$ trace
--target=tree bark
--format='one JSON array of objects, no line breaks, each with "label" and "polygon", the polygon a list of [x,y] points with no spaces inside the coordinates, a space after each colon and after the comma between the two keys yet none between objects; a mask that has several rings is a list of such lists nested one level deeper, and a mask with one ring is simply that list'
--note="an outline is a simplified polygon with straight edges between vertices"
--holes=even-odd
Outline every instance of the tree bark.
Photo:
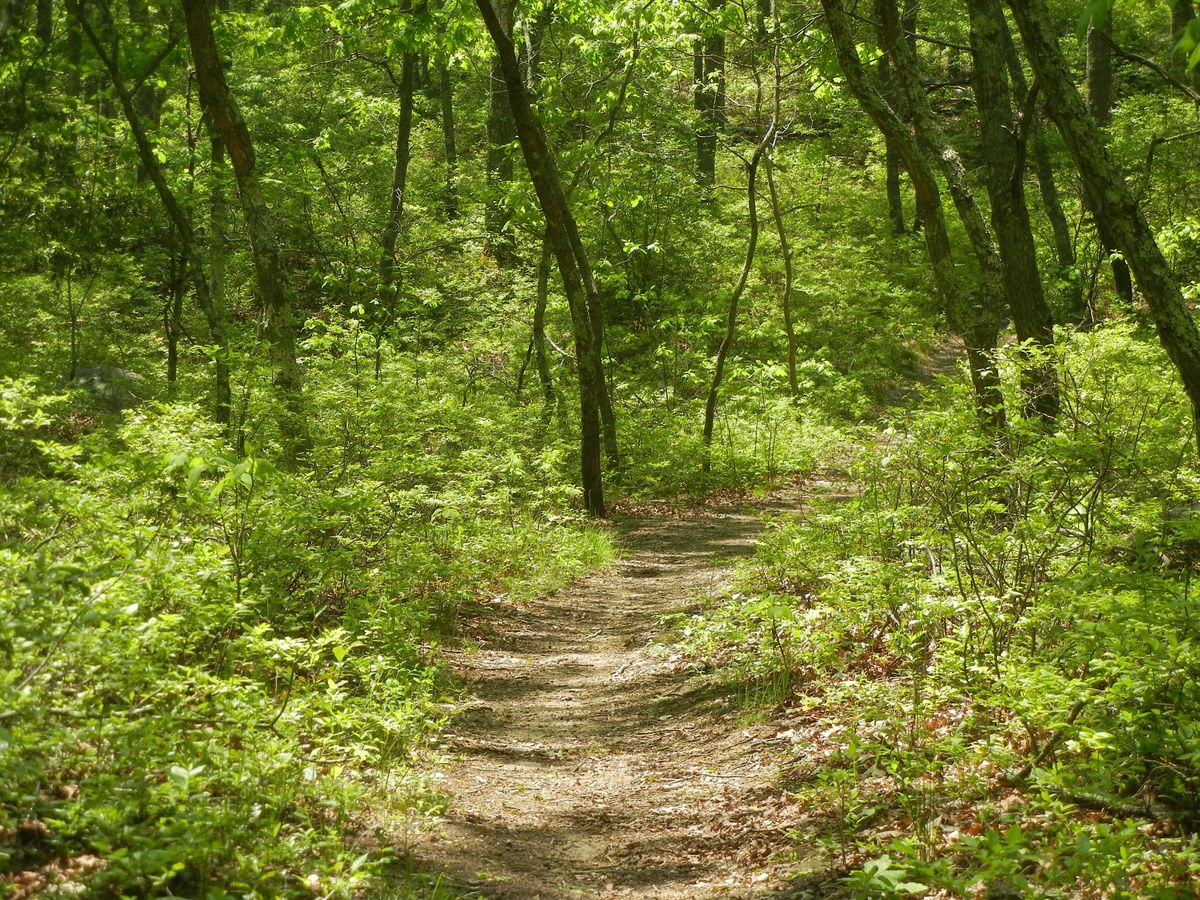
[{"label": "tree bark", "polygon": [[178,372],[178,345],[182,330],[183,299],[186,288],[188,263],[186,254],[182,252],[177,254],[172,247],[168,295],[164,307],[164,333],[167,345],[166,379],[170,397],[176,396]]},{"label": "tree bark", "polygon": [[[226,231],[229,215],[224,182],[226,170],[224,146],[211,121],[211,117],[206,114],[205,118],[210,134],[210,175],[208,251],[208,283],[211,307],[219,320],[224,321],[226,314],[226,282],[225,278],[226,256]],[[227,374],[227,362],[218,358],[218,372],[224,366]],[[230,400],[226,374],[225,398],[227,406]],[[218,350],[224,353],[223,347]]]},{"label": "tree bark", "polygon": [[457,158],[453,96],[453,85],[447,63],[443,59],[438,68],[440,105],[444,143],[444,158],[446,170],[444,209],[447,219],[453,220],[458,217],[459,211],[456,180],[457,176]]},{"label": "tree bark", "polygon": [[409,164],[411,156],[411,135],[413,115],[414,87],[417,60],[415,52],[406,52],[403,56],[399,86],[400,106],[397,127],[392,187],[389,202],[388,216],[381,237],[380,281],[383,307],[385,311],[381,328],[389,327],[395,316],[396,297],[394,287],[395,277],[396,247],[402,224]]},{"label": "tree bark", "polygon": [[702,186],[710,187],[715,184],[718,134],[725,121],[725,37],[723,27],[719,21],[723,0],[710,0],[708,8],[717,22],[706,22],[694,46],[694,105],[699,114],[699,121],[696,133],[697,177]]},{"label": "tree bark", "polygon": [[[978,301],[969,327],[973,334],[973,346],[978,358],[993,356],[1005,304],[1004,276],[1002,263],[990,229],[977,202],[963,163],[943,132],[933,112],[925,89],[920,79],[915,55],[905,36],[894,0],[883,0],[880,6],[886,48],[905,98],[906,107],[911,114],[917,146],[926,158],[935,160],[947,182],[949,192],[979,267]],[[988,373],[979,372],[980,384],[988,387],[990,396],[984,409],[988,428],[997,431],[1003,427],[1005,416],[993,359],[986,366]]]},{"label": "tree bark", "polygon": [[[902,167],[900,156],[893,140],[885,138],[885,187],[889,218],[892,224],[893,234],[904,234],[907,229],[903,202],[901,181]],[[893,109],[899,111],[901,106],[890,64],[886,53],[881,52],[875,65],[882,95]],[[881,49],[884,43],[881,28],[877,28],[877,36]],[[876,0],[875,7],[876,19],[881,18],[878,11],[880,0]],[[768,178],[770,183],[771,169],[768,163]]]},{"label": "tree bark", "polygon": [[936,286],[943,300],[950,327],[965,343],[979,416],[986,430],[996,430],[1003,425],[1003,399],[999,389],[998,374],[994,363],[995,329],[991,324],[991,314],[985,312],[960,279],[952,255],[940,192],[930,162],[910,132],[871,82],[858,55],[857,47],[841,0],[822,0],[828,31],[848,87],[862,108],[885,136],[893,140],[913,184],[919,212],[923,221],[923,232]]},{"label": "tree bark", "polygon": [[549,277],[552,258],[552,249],[549,237],[544,234],[537,273],[537,284],[532,329],[536,367],[543,394],[544,402],[547,410],[552,409],[556,403],[553,381],[546,351],[545,317],[548,301]]},{"label": "tree bark", "polygon": [[37,0],[36,7],[36,35],[39,41],[46,47],[50,46],[53,36],[53,0]]},{"label": "tree bark", "polygon": [[[1028,55],[1050,110],[1078,170],[1091,207],[1111,228],[1112,236],[1131,267],[1149,307],[1162,344],[1179,373],[1192,406],[1194,422],[1200,421],[1200,337],[1180,289],[1136,200],[1107,149],[1101,129],[1073,84],[1044,0],[1008,0]],[[1194,429],[1200,443],[1200,427]]]},{"label": "tree bark", "polygon": [[[501,61],[497,53],[493,58],[490,69],[486,167],[488,188],[488,199],[485,211],[485,229],[488,235],[491,254],[500,267],[507,267],[515,261],[514,237],[508,227],[510,218],[508,196],[513,175],[513,163],[510,148],[515,136],[513,115]],[[512,40],[515,0],[497,0],[495,16],[510,44]]]},{"label": "tree bark", "polygon": [[[1103,20],[1089,23],[1086,35],[1086,85],[1087,107],[1097,123],[1103,126],[1110,124],[1113,101],[1113,70],[1111,41],[1112,21],[1112,10],[1110,5]],[[1109,255],[1115,292],[1129,305],[1133,302],[1133,284],[1127,261],[1113,255],[1117,252],[1117,239],[1096,209],[1092,208],[1099,239],[1105,251]]]},{"label": "tree bark", "polygon": [[787,370],[790,394],[795,401],[800,399],[797,371],[797,340],[795,332],[793,313],[794,277],[793,256],[784,221],[775,178],[773,162],[769,154],[764,161],[772,213],[780,243],[780,247],[784,265],[784,287],[781,303],[787,343]]},{"label": "tree bark", "polygon": [[[1004,36],[1007,26],[1000,0],[968,0],[973,67],[972,79],[980,121],[980,134],[985,166],[985,180],[991,207],[991,222],[1001,257],[1004,286],[1016,333],[1024,348],[1033,348],[1037,362],[1031,362],[1027,351],[1022,374],[1026,415],[1052,421],[1057,418],[1059,403],[1057,372],[1051,354],[1054,344],[1054,320],[1046,301],[1037,263],[1037,253],[1025,196],[1024,181],[1025,145],[1018,133],[1025,125],[1015,120],[1004,52]],[[1036,117],[1036,111],[1028,109],[1027,114]]]},{"label": "tree bark", "polygon": [[1092,115],[1099,124],[1106,125],[1110,122],[1113,100],[1113,76],[1111,47],[1106,37],[1111,37],[1112,23],[1112,11],[1110,5],[1103,20],[1089,23],[1086,35],[1086,82],[1088,107]]},{"label": "tree bark", "polygon": [[265,309],[266,332],[280,402],[278,416],[285,465],[292,466],[312,445],[306,416],[302,372],[297,359],[293,313],[272,213],[265,199],[251,136],[227,82],[216,44],[207,0],[183,0],[184,14],[194,66],[202,100],[226,149],[238,188],[250,242],[259,292]]},{"label": "tree bark", "polygon": [[77,0],[71,0],[71,11],[108,72],[113,88],[131,131],[141,164],[154,186],[165,211],[179,238],[181,254],[185,260],[198,304],[205,316],[211,338],[217,351],[214,367],[215,394],[214,419],[218,424],[227,425],[230,418],[231,395],[228,362],[228,343],[227,326],[223,309],[214,302],[190,218],[170,187],[155,147],[149,138],[119,69],[118,60],[104,45],[88,20],[84,6]]},{"label": "tree bark", "polygon": [[1028,122],[1022,124],[1027,132],[1044,209],[1051,226],[1060,275],[1067,285],[1065,303],[1068,316],[1077,327],[1091,327],[1091,310],[1084,298],[1082,280],[1078,271],[1073,235],[1061,202],[1040,116],[1033,110],[1029,96],[1030,90],[1006,20],[1001,35],[1013,89],[1016,106],[1034,113]]},{"label": "tree bark", "polygon": [[477,0],[477,4],[495,48],[499,72],[503,79],[516,133],[546,224],[546,234],[557,262],[571,314],[580,387],[581,435],[581,483],[585,507],[595,515],[605,515],[602,479],[600,397],[605,392],[600,355],[601,335],[594,310],[598,307],[594,284],[560,177],[543,129],[533,114],[510,32],[490,0]]},{"label": "tree bark", "polygon": [[[784,288],[781,304],[787,342],[787,370],[790,393],[794,401],[798,401],[800,396],[797,373],[797,343],[793,319],[792,303],[794,288],[794,274],[792,250],[785,225],[783,211],[775,178],[773,156],[775,141],[773,134],[771,145],[764,159],[772,215],[779,240],[784,267]],[[772,122],[776,128],[781,117],[783,77],[779,51],[781,31],[777,0],[767,0],[767,11],[770,17],[775,43],[772,49]],[[896,153],[889,158],[895,158],[898,192],[899,158]],[[900,205],[900,227],[903,231],[903,209]]]}]

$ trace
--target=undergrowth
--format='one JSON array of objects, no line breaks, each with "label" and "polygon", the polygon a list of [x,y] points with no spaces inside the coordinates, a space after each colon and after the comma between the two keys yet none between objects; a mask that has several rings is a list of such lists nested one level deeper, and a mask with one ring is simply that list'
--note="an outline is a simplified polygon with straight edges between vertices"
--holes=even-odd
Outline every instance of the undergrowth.
[{"label": "undergrowth", "polygon": [[22,379],[0,383],[4,472],[0,490],[0,855],[0,868],[16,873],[10,896],[53,890],[132,896],[349,896],[373,881],[387,863],[398,828],[440,802],[412,770],[413,756],[453,711],[458,689],[440,666],[438,647],[468,604],[504,593],[527,595],[556,586],[612,557],[609,538],[574,512],[565,445],[553,434],[523,443],[513,436],[538,434],[536,413],[504,404],[463,409],[452,384],[393,368],[384,380],[350,383],[333,363],[311,388],[320,432],[311,470],[291,474],[275,467],[249,443],[232,453],[197,409],[185,404],[148,404],[117,419]]},{"label": "undergrowth", "polygon": [[775,519],[730,596],[681,626],[690,654],[739,682],[748,703],[786,706],[794,758],[786,785],[804,814],[797,840],[820,833],[846,892],[884,896],[947,891],[956,896],[1191,896],[1200,871],[1200,846],[1192,831],[1200,814],[1200,715],[1198,619],[1193,573],[1200,554],[1200,484],[1187,412],[1159,349],[1121,325],[1071,337],[1062,352],[1063,414],[1052,431],[1018,420],[999,442],[980,435],[962,380],[945,379],[916,411],[899,413],[882,433],[847,437],[855,459],[842,493],[814,499],[801,515]]}]

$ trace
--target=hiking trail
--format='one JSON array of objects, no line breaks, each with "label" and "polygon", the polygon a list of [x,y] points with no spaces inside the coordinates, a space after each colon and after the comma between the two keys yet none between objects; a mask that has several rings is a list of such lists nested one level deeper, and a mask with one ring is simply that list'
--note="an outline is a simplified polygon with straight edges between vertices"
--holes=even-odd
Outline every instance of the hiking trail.
[{"label": "hiking trail", "polygon": [[613,567],[519,606],[507,600],[467,626],[479,649],[450,653],[452,664],[474,698],[448,730],[436,787],[452,799],[439,825],[419,835],[406,849],[410,860],[472,896],[499,898],[752,896],[779,890],[786,862],[795,862],[786,833],[794,823],[781,785],[781,756],[776,729],[750,723],[731,692],[705,686],[663,642],[671,637],[663,618],[697,608],[724,589],[734,560],[752,553],[765,509],[715,508],[617,519],[613,525],[625,556]]}]

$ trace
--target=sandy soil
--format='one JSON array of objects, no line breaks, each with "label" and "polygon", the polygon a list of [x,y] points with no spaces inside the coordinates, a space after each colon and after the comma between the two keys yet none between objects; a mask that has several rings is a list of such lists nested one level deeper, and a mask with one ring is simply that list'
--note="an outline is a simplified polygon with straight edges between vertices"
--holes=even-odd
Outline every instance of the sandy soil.
[{"label": "sandy soil", "polygon": [[521,607],[506,603],[468,627],[480,649],[453,655],[457,670],[477,700],[453,723],[439,785],[453,800],[442,821],[410,847],[411,859],[425,871],[443,873],[461,892],[495,898],[756,896],[771,893],[814,895],[785,887],[782,877],[798,856],[786,833],[794,823],[782,789],[774,727],[747,724],[733,697],[703,687],[661,643],[671,634],[661,619],[694,606],[724,587],[732,559],[750,552],[763,523],[759,517],[728,508],[618,520],[615,527],[626,557],[612,569]]}]

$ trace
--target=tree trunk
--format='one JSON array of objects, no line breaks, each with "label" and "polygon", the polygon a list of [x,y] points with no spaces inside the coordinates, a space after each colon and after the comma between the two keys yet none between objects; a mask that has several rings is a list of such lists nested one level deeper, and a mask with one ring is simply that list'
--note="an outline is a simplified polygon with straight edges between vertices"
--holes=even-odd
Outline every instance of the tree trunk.
[{"label": "tree trunk", "polygon": [[[591,322],[591,329],[599,342],[592,359],[596,368],[594,378],[598,388],[597,401],[600,413],[604,452],[613,468],[619,468],[620,464],[616,419],[604,364],[603,351],[605,331],[603,302],[596,285],[587,252],[583,245],[574,217],[566,218],[567,234],[587,299],[587,313]],[[552,7],[546,7],[534,22],[525,23],[524,65],[522,69],[527,96],[536,91],[540,76],[540,50],[542,39],[550,21]],[[639,52],[635,47],[613,105],[608,126],[595,140],[599,142],[610,133],[627,91],[633,67]],[[571,181],[564,189],[564,200],[569,211],[569,198],[587,168],[583,167],[577,170]]]},{"label": "tree trunk", "polygon": [[553,409],[556,402],[553,381],[546,352],[545,317],[548,300],[549,277],[552,258],[552,250],[549,237],[544,235],[537,274],[537,285],[532,328],[536,367],[543,394],[544,402],[547,410]]},{"label": "tree trunk", "polygon": [[[1113,101],[1113,76],[1112,49],[1110,43],[1112,27],[1112,10],[1110,5],[1103,20],[1089,23],[1086,36],[1086,84],[1087,108],[1098,123],[1103,126],[1110,124]],[[1127,261],[1113,255],[1117,252],[1117,241],[1111,230],[1096,209],[1092,208],[1101,245],[1109,256],[1115,291],[1126,304],[1133,303],[1133,284]]]},{"label": "tree trunk", "polygon": [[188,263],[185,252],[175,253],[173,247],[172,254],[168,296],[164,305],[164,333],[167,345],[166,379],[170,396],[175,397],[177,388],[178,368],[178,344],[182,329],[182,319],[183,299],[186,287]]},{"label": "tree trunk", "polygon": [[[699,114],[699,121],[696,133],[697,177],[702,186],[710,187],[715,184],[718,134],[725,121],[725,36],[721,22],[705,22],[694,46],[694,105]],[[718,20],[723,0],[710,0],[708,8]]]},{"label": "tree trunk", "polygon": [[[993,356],[1005,302],[1003,266],[991,232],[977,203],[963,163],[943,132],[933,112],[925,89],[921,82],[911,44],[906,40],[894,0],[883,0],[880,6],[886,48],[904,95],[907,108],[911,114],[918,148],[927,159],[935,160],[947,182],[948,189],[979,266],[979,300],[968,328],[974,335],[971,347],[981,356]],[[998,431],[1004,424],[1003,403],[998,388],[984,408],[988,426]],[[980,372],[977,384],[989,387],[998,377]],[[994,372],[994,362],[987,367]]]},{"label": "tree trunk", "polygon": [[[774,166],[770,154],[765,158],[765,167],[772,213],[780,243],[780,247],[784,265],[784,288],[781,303],[787,343],[787,369],[789,389],[794,400],[800,400],[797,371],[797,341],[795,333],[792,303],[794,291],[794,273],[792,252],[786,231],[774,173]],[[903,214],[901,210],[901,227],[903,224]]]},{"label": "tree trunk", "polygon": [[[211,121],[211,117],[206,115],[205,120],[208,126],[210,141],[210,177],[208,252],[208,284],[210,301],[205,313],[209,320],[211,333],[213,321],[222,322],[226,321],[226,230],[228,226],[229,215],[224,183],[226,170],[224,146]],[[224,421],[229,422],[231,399],[229,380],[229,366],[227,349],[223,345],[218,347],[218,356],[215,363],[217,372],[219,403],[224,405]]]},{"label": "tree trunk", "polygon": [[[972,79],[980,121],[981,144],[985,165],[985,182],[991,205],[991,222],[1000,251],[1005,291],[1018,339],[1035,350],[1039,361],[1031,363],[1027,352],[1022,374],[1026,415],[1052,421],[1057,417],[1059,405],[1057,373],[1051,354],[1054,344],[1053,318],[1046,301],[1037,264],[1037,252],[1025,197],[1024,182],[1025,145],[1017,133],[1024,123],[1015,122],[1004,51],[1004,33],[1007,28],[1000,0],[968,0],[973,66]],[[1034,109],[1026,114],[1036,117]]]},{"label": "tree trunk", "polygon": [[[380,281],[383,316],[378,324],[377,347],[382,339],[383,332],[393,324],[396,314],[395,268],[397,244],[403,217],[408,171],[411,154],[411,137],[416,67],[416,53],[406,52],[403,56],[399,88],[400,96],[400,107],[397,125],[393,178],[387,219],[381,237]],[[377,352],[376,373],[378,377],[379,361]]]},{"label": "tree trunk", "polygon": [[[1128,261],[1150,309],[1161,341],[1178,372],[1192,405],[1194,421],[1200,420],[1200,337],[1180,289],[1133,194],[1107,150],[1102,132],[1073,84],[1044,0],[1009,0],[1025,49],[1053,117],[1079,172],[1089,202],[1098,217],[1106,222],[1118,247]],[[1200,442],[1200,426],[1194,430]]]},{"label": "tree trunk", "polygon": [[1030,104],[1029,87],[1006,20],[1001,35],[1014,94],[1015,105],[1032,113],[1030,121],[1025,123],[1044,209],[1051,226],[1060,273],[1067,285],[1065,305],[1072,322],[1079,327],[1089,327],[1091,323],[1091,312],[1084,298],[1082,280],[1077,269],[1073,235],[1060,199],[1041,120]]},{"label": "tree trunk", "polygon": [[[889,217],[893,232],[898,235],[906,232],[906,221],[902,197],[901,174],[902,167],[900,157],[893,141],[885,137],[885,186]],[[900,110],[901,106],[887,55],[881,52],[876,63],[876,69],[882,95],[894,110]],[[883,46],[882,30],[877,28],[877,36],[880,46]],[[880,0],[875,0],[876,18],[880,18],[878,10]],[[771,170],[768,160],[768,178],[770,184]]]},{"label": "tree trunk", "polygon": [[154,186],[166,213],[179,237],[181,254],[185,260],[198,303],[206,318],[211,339],[216,346],[214,420],[224,426],[229,423],[231,399],[229,378],[227,325],[222,309],[214,303],[198,248],[191,220],[171,189],[156,151],[147,134],[119,70],[118,59],[105,48],[87,18],[84,6],[76,0],[71,0],[71,11],[108,72],[114,90],[131,131],[141,164]]},{"label": "tree trunk", "polygon": [[477,0],[477,4],[496,50],[496,61],[505,86],[514,126],[546,224],[546,233],[557,262],[571,314],[575,343],[580,392],[581,432],[581,482],[585,507],[594,515],[605,515],[602,479],[600,397],[606,388],[599,375],[602,371],[600,355],[601,336],[593,310],[597,305],[594,285],[554,159],[550,153],[546,137],[531,108],[510,32],[501,16],[488,0]]},{"label": "tree trunk", "polygon": [[[781,303],[787,343],[787,368],[789,388],[793,400],[797,402],[800,398],[797,374],[797,343],[793,319],[792,303],[794,288],[793,256],[784,221],[783,212],[775,177],[773,156],[775,140],[773,135],[771,146],[764,158],[771,210],[779,241],[784,267],[784,289]],[[768,0],[767,9],[770,16],[775,43],[772,49],[772,69],[773,91],[772,121],[776,127],[781,117],[783,76],[779,56],[779,43],[781,32],[777,0]],[[895,160],[897,194],[899,189],[899,156],[894,154],[889,157]],[[903,230],[903,209],[900,205],[900,229]]]},{"label": "tree trunk", "polygon": [[1086,46],[1086,83],[1088,107],[1095,120],[1102,125],[1106,125],[1110,122],[1113,100],[1112,48],[1106,38],[1111,37],[1112,25],[1112,11],[1109,5],[1102,21],[1090,22],[1087,29]]},{"label": "tree trunk", "polygon": [[909,131],[867,77],[841,0],[821,0],[830,37],[848,87],[862,108],[885,136],[893,140],[913,184],[934,280],[943,300],[950,328],[964,340],[980,419],[986,429],[997,430],[1003,425],[1003,401],[994,360],[995,330],[990,324],[991,315],[985,313],[961,281],[952,256],[940,192],[930,162]]},{"label": "tree trunk", "polygon": [[229,88],[217,49],[207,0],[183,0],[184,14],[194,66],[202,100],[227,151],[237,184],[249,237],[259,291],[265,309],[266,331],[280,402],[278,414],[285,464],[291,466],[312,446],[305,410],[302,372],[298,363],[292,309],[272,214],[265,200],[251,137],[236,101]]},{"label": "tree trunk", "polygon": [[753,264],[757,243],[759,227],[757,215],[757,169],[765,151],[774,137],[776,122],[773,118],[756,147],[747,168],[748,233],[746,251],[742,268],[729,300],[727,311],[725,332],[717,352],[712,380],[707,399],[703,429],[704,452],[703,471],[707,474],[711,468],[711,446],[717,402],[727,357],[736,337],[739,304]]},{"label": "tree trunk", "polygon": [[[485,213],[485,229],[488,235],[491,254],[501,268],[513,264],[515,254],[514,238],[508,227],[510,218],[508,196],[513,175],[513,163],[510,148],[515,136],[513,115],[501,62],[498,55],[493,57],[490,72],[489,104],[487,122],[487,158],[486,162],[488,197]],[[515,0],[497,0],[495,16],[508,40],[511,44],[515,9]]]},{"label": "tree trunk", "polygon": [[36,35],[41,44],[45,47],[49,47],[53,37],[53,0],[37,0],[36,7]]},{"label": "tree trunk", "polygon": [[444,208],[447,219],[457,219],[459,211],[456,182],[457,172],[457,159],[455,125],[453,102],[453,85],[447,64],[444,60],[439,66],[439,94],[444,142],[444,154],[446,170]]}]

